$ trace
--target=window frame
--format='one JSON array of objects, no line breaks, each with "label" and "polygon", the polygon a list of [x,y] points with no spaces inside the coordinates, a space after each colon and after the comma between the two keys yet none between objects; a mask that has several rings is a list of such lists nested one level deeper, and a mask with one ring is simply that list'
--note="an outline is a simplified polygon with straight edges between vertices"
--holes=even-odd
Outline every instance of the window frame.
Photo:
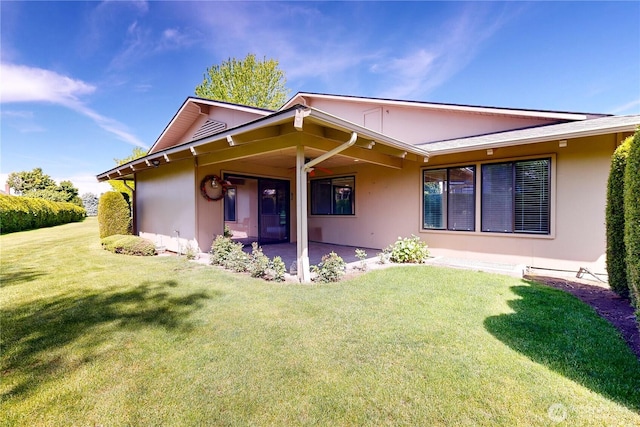
[{"label": "window frame", "polygon": [[[420,178],[418,183],[420,191],[420,220],[419,227],[420,233],[435,234],[466,234],[470,236],[478,236],[483,235],[494,238],[517,238],[550,240],[556,238],[557,216],[557,184],[558,170],[557,153],[551,152],[544,152],[536,154],[517,156],[508,156],[498,159],[487,158],[463,163],[445,163],[421,168]],[[518,233],[482,232],[482,199],[481,195],[482,189],[482,166],[486,164],[515,162],[542,159],[549,159],[549,181],[548,185],[549,193],[549,234],[529,233]],[[476,165],[476,204],[475,231],[453,231],[446,229],[424,228],[424,171],[443,169],[467,166],[468,165]]]},{"label": "window frame", "polygon": [[[356,188],[356,177],[354,173],[350,175],[328,176],[310,179],[309,184],[309,195],[308,199],[309,203],[309,216],[328,217],[356,217],[356,202],[355,198]],[[314,185],[321,181],[329,181],[330,188],[329,199],[330,208],[329,212],[325,213],[314,211],[315,196],[314,193]],[[335,190],[339,188],[350,188],[351,213],[335,213],[336,208],[335,201]],[[351,187],[343,185],[334,184],[334,181],[344,180],[345,179],[351,179],[353,183]]]},{"label": "window frame", "polygon": [[[551,193],[552,195],[552,166],[553,162],[550,156],[543,156],[532,158],[511,160],[507,160],[499,162],[482,163],[480,166],[480,184],[479,188],[481,221],[480,227],[480,231],[484,233],[492,233],[514,235],[535,235],[548,236],[551,234],[552,212]],[[517,168],[517,164],[535,161],[547,161],[546,180],[547,193],[546,196],[546,214],[547,218],[546,231],[517,230],[518,217],[517,212],[517,200],[518,192],[516,188],[518,183]],[[484,167],[493,165],[510,165],[511,179],[511,219],[510,230],[485,230],[484,211],[484,207],[486,206],[484,188],[485,178]]]},{"label": "window frame", "polygon": [[[436,231],[465,232],[476,232],[477,192],[477,164],[466,164],[453,166],[428,168],[422,169],[422,213],[421,217],[422,221],[421,230]],[[454,193],[451,190],[452,186],[451,181],[451,170],[471,168],[473,173],[473,182],[471,186],[473,190],[471,200],[472,207],[470,216],[471,224],[471,228],[452,228],[451,224],[452,206],[456,206],[450,200],[450,195]],[[438,228],[433,227],[427,228],[425,222],[425,180],[426,172],[445,171],[445,177],[442,194],[444,200],[443,201],[441,213],[442,215],[442,227]]]}]

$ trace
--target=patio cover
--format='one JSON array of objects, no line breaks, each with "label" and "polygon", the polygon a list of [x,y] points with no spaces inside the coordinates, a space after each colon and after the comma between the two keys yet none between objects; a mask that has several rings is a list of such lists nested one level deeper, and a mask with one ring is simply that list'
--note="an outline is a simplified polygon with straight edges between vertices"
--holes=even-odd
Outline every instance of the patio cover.
[{"label": "patio cover", "polygon": [[[169,162],[196,157],[198,166],[203,166],[235,160],[245,160],[284,169],[296,169],[296,197],[298,276],[301,282],[310,281],[308,251],[307,214],[307,175],[320,161],[324,167],[335,167],[347,165],[357,161],[390,168],[401,169],[404,161],[428,162],[429,152],[422,148],[402,142],[317,109],[298,104],[289,108],[210,136],[157,151],[97,175],[97,181],[116,180],[132,180],[137,172],[154,167],[161,167]],[[198,103],[197,99],[189,98],[186,102]]]}]

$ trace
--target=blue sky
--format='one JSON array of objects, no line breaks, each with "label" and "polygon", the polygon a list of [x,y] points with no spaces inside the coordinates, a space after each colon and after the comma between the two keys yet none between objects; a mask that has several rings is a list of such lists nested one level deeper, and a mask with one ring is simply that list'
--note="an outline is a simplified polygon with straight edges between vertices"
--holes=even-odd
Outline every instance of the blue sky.
[{"label": "blue sky", "polygon": [[291,96],[301,91],[502,107],[621,114],[640,114],[640,2],[220,2],[118,1],[96,2],[0,2],[0,75],[1,141],[0,182],[11,172],[40,167],[56,180],[69,179],[83,192],[99,193],[109,188],[95,184],[95,175],[116,165],[113,159],[127,157],[135,146],[150,147],[188,95],[193,95],[207,68],[231,57],[242,59],[249,53],[278,60],[286,74]]}]

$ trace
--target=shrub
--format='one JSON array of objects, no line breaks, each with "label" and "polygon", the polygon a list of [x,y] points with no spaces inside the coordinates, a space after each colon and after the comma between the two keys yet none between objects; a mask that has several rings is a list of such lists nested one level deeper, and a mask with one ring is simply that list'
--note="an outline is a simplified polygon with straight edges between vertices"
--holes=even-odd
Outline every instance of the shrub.
[{"label": "shrub", "polygon": [[98,217],[100,238],[102,238],[117,234],[122,235],[130,234],[130,225],[131,223],[129,207],[121,193],[110,191],[105,193],[100,197],[98,205]]},{"label": "shrub", "polygon": [[284,281],[285,278],[286,266],[284,262],[280,256],[276,256],[270,263],[270,266],[265,276],[265,279],[270,280],[278,281],[279,282]]},{"label": "shrub", "polygon": [[625,171],[624,206],[625,206],[625,237],[627,272],[627,279],[631,295],[635,305],[638,309],[636,312],[636,319],[640,325],[640,128],[635,132],[628,156]]},{"label": "shrub", "polygon": [[6,233],[52,226],[73,222],[81,221],[87,215],[84,209],[68,202],[54,202],[37,198],[31,198],[22,196],[0,195],[0,225],[2,233]]},{"label": "shrub", "polygon": [[428,247],[425,243],[421,241],[419,237],[413,235],[409,238],[404,238],[398,237],[397,241],[386,249],[386,252],[389,253],[389,261],[396,263],[423,263],[428,259],[429,255]]},{"label": "shrub", "polygon": [[346,265],[343,259],[333,251],[331,253],[323,256],[320,264],[316,266],[312,266],[312,271],[317,274],[316,278],[314,280],[326,283],[339,281],[345,270]]},{"label": "shrub", "polygon": [[210,263],[213,265],[218,265],[237,272],[246,272],[248,268],[249,256],[244,252],[242,243],[235,243],[230,238],[223,235],[218,235],[212,245],[210,259]]},{"label": "shrub", "polygon": [[156,254],[155,245],[152,241],[137,236],[129,235],[112,235],[101,239],[102,248],[118,254],[141,256],[152,256]]},{"label": "shrub", "polygon": [[270,264],[269,258],[262,252],[262,248],[258,246],[257,242],[252,242],[252,252],[249,258],[248,267],[247,269],[252,277],[261,278],[265,277],[266,273],[269,268]]},{"label": "shrub", "polygon": [[624,190],[625,170],[628,156],[631,145],[632,137],[625,140],[615,151],[612,157],[610,171],[607,186],[606,225],[607,246],[606,253],[607,270],[611,289],[624,298],[629,295],[629,286],[627,280],[626,249],[624,240],[625,226],[624,197]]},{"label": "shrub", "polygon": [[358,258],[360,262],[358,268],[362,271],[366,271],[367,269],[366,259],[367,255],[365,250],[361,249],[356,249],[355,252],[356,257]]}]

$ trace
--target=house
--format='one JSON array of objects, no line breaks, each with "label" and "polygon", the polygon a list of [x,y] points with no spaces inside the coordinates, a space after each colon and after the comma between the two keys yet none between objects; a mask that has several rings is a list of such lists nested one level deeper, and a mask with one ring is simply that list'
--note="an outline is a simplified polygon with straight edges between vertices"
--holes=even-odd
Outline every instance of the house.
[{"label": "house", "polygon": [[401,236],[417,235],[428,244],[433,255],[527,265],[531,267],[576,271],[583,266],[599,273],[605,273],[605,219],[606,185],[612,151],[640,125],[640,116],[622,116],[418,102],[298,92],[277,112],[189,96],[145,156],[97,175],[99,181],[114,179],[134,181],[134,232],[176,252],[188,244],[207,252],[215,236],[228,227],[237,239],[261,243],[297,242],[299,280],[309,281],[308,241],[383,249]]}]

